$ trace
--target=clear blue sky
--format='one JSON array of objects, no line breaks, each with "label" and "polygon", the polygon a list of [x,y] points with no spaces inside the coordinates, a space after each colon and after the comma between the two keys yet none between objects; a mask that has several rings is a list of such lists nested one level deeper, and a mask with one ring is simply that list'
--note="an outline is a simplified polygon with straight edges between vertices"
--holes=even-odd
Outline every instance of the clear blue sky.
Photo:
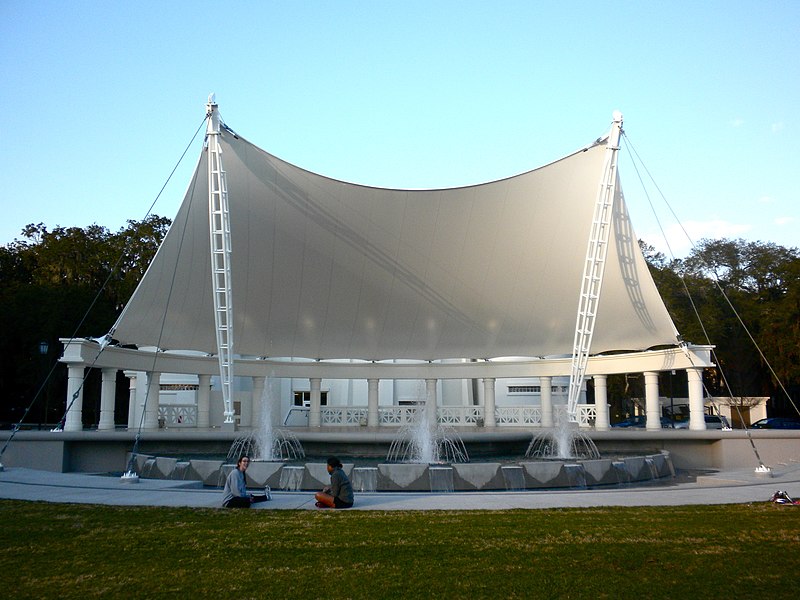
[{"label": "clear blue sky", "polygon": [[[283,159],[327,176],[376,186],[420,188],[464,185],[509,176],[555,160],[607,132],[615,108],[625,113],[625,132],[691,237],[739,237],[800,247],[798,112],[800,105],[800,2],[469,2],[330,2],[120,2],[3,0],[0,4],[0,71],[2,78],[0,137],[3,217],[0,221],[0,245],[12,241],[27,223],[84,227],[95,222],[116,231],[129,219],[141,219],[202,120],[209,91],[216,93],[224,121],[244,137]],[[667,250],[626,147],[619,167],[637,235],[660,249]],[[200,150],[200,135],[154,212],[173,218]],[[649,190],[667,232],[676,226],[656,191]],[[674,254],[684,256],[689,243],[672,234]]]}]

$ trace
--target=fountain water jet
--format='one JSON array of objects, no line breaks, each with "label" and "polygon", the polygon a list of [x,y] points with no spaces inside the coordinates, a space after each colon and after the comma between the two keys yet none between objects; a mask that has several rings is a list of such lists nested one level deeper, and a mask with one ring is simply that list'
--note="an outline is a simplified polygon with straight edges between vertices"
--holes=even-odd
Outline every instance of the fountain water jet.
[{"label": "fountain water jet", "polygon": [[296,460],[305,458],[305,452],[298,438],[293,432],[283,429],[273,427],[272,419],[273,403],[270,381],[267,380],[261,400],[262,409],[259,423],[257,428],[247,434],[237,437],[233,442],[226,458],[227,462],[236,462],[242,455],[247,455],[256,460],[266,462]]},{"label": "fountain water jet", "polygon": [[433,464],[442,463],[464,463],[469,462],[469,456],[463,442],[458,434],[453,428],[444,426],[436,422],[427,406],[418,412],[418,417],[413,424],[402,427],[398,432],[397,438],[392,442],[387,457],[387,461],[394,462]]},{"label": "fountain water jet", "polygon": [[556,428],[535,434],[525,454],[525,458],[564,459],[580,458],[585,459],[600,459],[600,454],[596,446],[589,436],[579,430],[577,425],[570,422],[563,416],[557,420]]}]

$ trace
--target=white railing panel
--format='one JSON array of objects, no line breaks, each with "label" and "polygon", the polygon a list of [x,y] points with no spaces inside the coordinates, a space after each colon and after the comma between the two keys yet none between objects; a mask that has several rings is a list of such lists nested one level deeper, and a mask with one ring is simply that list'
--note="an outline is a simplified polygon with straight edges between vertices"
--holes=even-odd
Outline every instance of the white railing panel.
[{"label": "white railing panel", "polygon": [[482,406],[446,406],[438,408],[438,422],[444,425],[457,426],[464,426],[477,425],[483,421],[484,410]]},{"label": "white railing panel", "polygon": [[321,424],[331,426],[357,426],[362,424],[366,424],[367,415],[368,411],[367,407],[340,406],[326,406],[321,408]]},{"label": "white railing panel", "polygon": [[197,427],[197,409],[196,405],[159,405],[158,416],[160,422],[162,418],[165,427]]},{"label": "white railing panel", "polygon": [[379,425],[384,426],[402,426],[411,424],[415,422],[419,419],[420,413],[423,407],[418,406],[391,406],[379,407]]},{"label": "white railing panel", "polygon": [[591,427],[594,425],[596,418],[596,405],[582,404],[577,406],[577,416],[579,427]]},{"label": "white railing panel", "polygon": [[523,406],[506,406],[496,407],[495,412],[496,423],[499,427],[503,425],[510,426],[536,426],[541,425],[541,408],[537,406],[521,405]]}]

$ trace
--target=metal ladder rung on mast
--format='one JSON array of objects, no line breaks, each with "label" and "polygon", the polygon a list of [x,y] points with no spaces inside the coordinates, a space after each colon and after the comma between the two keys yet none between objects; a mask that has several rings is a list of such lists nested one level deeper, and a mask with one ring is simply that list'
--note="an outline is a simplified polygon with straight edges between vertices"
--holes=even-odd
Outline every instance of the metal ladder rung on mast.
[{"label": "metal ladder rung on mast", "polygon": [[606,152],[606,158],[596,201],[589,238],[577,314],[570,378],[567,412],[569,421],[577,422],[577,405],[581,393],[595,325],[608,249],[608,241],[611,229],[612,211],[616,185],[616,170],[619,139],[622,127],[622,115],[615,112]]},{"label": "metal ladder rung on mast", "polygon": [[221,149],[219,144],[220,122],[217,106],[212,95],[207,105],[208,124],[207,129],[208,143],[209,227],[211,258],[211,271],[214,293],[216,336],[224,410],[224,423],[233,426],[234,422],[234,413],[232,399],[233,365],[233,341],[231,266],[231,241],[226,176],[223,166]]}]

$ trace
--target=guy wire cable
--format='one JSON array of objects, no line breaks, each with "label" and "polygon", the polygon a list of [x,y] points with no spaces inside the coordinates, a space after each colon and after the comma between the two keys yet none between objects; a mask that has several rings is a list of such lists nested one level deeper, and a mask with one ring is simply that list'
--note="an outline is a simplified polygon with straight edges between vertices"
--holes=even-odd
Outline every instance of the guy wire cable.
[{"label": "guy wire cable", "polygon": [[[114,274],[116,273],[121,262],[126,255],[133,240],[129,240],[128,244],[120,253],[103,283],[69,338],[68,344],[77,338],[77,333],[83,325]],[[40,396],[58,365],[58,360],[56,360],[47,374],[31,400],[26,407],[21,418],[12,428],[12,432],[0,451],[0,467],[2,464],[2,456],[20,428],[31,409]],[[142,220],[143,221],[147,219],[169,183],[206,121],[207,117],[204,117],[198,128],[195,132],[151,204]],[[82,380],[66,408],[58,426],[63,430],[67,415],[83,387],[90,371],[86,371]],[[105,348],[111,340],[111,331],[100,339],[100,351],[88,368],[92,368]]]},{"label": "guy wire cable", "polygon": [[[733,313],[769,370],[776,383],[789,401],[799,416],[800,410],[793,400],[752,334],[720,284],[716,270],[712,269],[714,275],[712,281]],[[696,245],[673,210],[662,191],[642,160],[630,140],[625,137],[633,153],[639,161],[658,192],[694,250]],[[673,259],[675,258],[662,227],[651,202],[650,204],[658,223],[663,237]],[[695,311],[694,302],[686,285],[682,272],[680,278]],[[649,202],[650,199],[638,170],[634,161],[632,162]],[[698,314],[699,321],[708,340],[708,336]]]},{"label": "guy wire cable", "polygon": [[[155,372],[156,363],[157,363],[163,337],[166,320],[176,277],[177,271],[177,263],[180,257],[187,230],[185,225],[189,217],[190,211],[186,211],[184,225],[178,248],[176,259],[176,266],[172,271],[169,290],[167,295],[164,312],[161,317],[161,321],[158,340],[154,351],[151,372]],[[134,465],[138,453],[138,449],[147,409],[147,404],[152,384],[152,377],[148,377],[144,400],[138,426],[126,471],[126,475],[135,474]],[[190,203],[194,201],[198,174],[196,170],[191,183]]]},{"label": "guy wire cable", "polygon": [[[696,248],[695,243],[688,234],[661,190],[627,136],[624,134],[625,143],[630,146],[632,153],[640,163],[654,185],[661,195],[662,199],[681,228],[692,247]],[[673,260],[676,259],[661,223],[635,161],[631,160],[632,164],[645,194],[669,252]],[[708,345],[712,345],[704,323],[695,304],[694,300],[685,280],[684,274],[680,273],[679,278]],[[764,464],[756,447],[749,428],[745,424],[739,404],[733,404],[739,417],[739,421],[743,428],[760,467],[765,468]],[[736,316],[739,322],[745,330],[762,358],[769,364],[744,323],[719,284],[715,274],[714,283]],[[721,377],[727,390],[731,393],[731,389],[725,372],[713,347],[711,353],[714,358]],[[704,382],[702,382],[704,390],[712,397]],[[776,378],[781,388],[785,390],[781,382]],[[770,371],[775,375],[770,365]],[[692,362],[691,356],[687,355]]]}]

